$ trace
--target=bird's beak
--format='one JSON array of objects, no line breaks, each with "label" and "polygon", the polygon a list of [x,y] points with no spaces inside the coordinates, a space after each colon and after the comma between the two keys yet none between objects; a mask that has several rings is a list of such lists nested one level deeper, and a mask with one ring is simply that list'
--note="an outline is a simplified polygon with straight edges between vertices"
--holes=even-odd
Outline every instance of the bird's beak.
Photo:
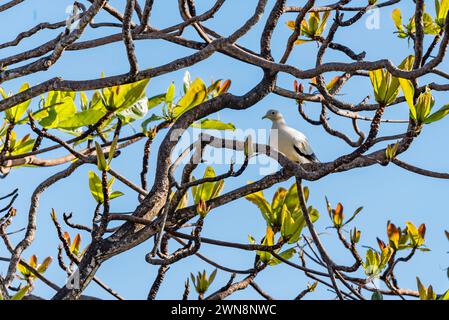
[{"label": "bird's beak", "polygon": [[267,119],[267,115],[264,115],[262,118],[262,120],[265,119]]}]

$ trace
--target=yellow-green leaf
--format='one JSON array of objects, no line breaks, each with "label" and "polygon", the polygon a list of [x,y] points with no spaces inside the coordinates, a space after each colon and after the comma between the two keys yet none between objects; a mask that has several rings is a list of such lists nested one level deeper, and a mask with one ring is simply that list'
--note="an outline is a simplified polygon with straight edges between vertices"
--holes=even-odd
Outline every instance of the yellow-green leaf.
[{"label": "yellow-green leaf", "polygon": [[51,257],[47,257],[38,267],[37,270],[40,274],[44,273],[48,268],[51,263],[52,263],[52,259]]},{"label": "yellow-green leaf", "polygon": [[431,115],[427,117],[424,121],[424,123],[429,124],[440,120],[447,116],[449,113],[449,104],[445,105],[437,111]]},{"label": "yellow-green leaf", "polygon": [[410,114],[412,118],[412,119],[416,120],[417,118],[417,114],[416,109],[414,103],[414,88],[412,84],[409,80],[405,79],[399,78],[399,82],[405,98],[410,110]]},{"label": "yellow-green leaf", "polygon": [[103,203],[104,202],[104,198],[102,190],[102,182],[100,178],[92,171],[89,171],[88,176],[89,174],[89,185],[90,191],[95,200],[99,203]]},{"label": "yellow-green leaf", "polygon": [[173,82],[172,82],[169,87],[165,96],[165,102],[170,105],[173,100],[175,95],[175,86]]},{"label": "yellow-green leaf", "polygon": [[206,99],[207,88],[203,81],[199,78],[196,78],[191,84],[185,95],[180,99],[176,105],[173,110],[173,118],[177,118],[187,111],[191,109],[204,101],[205,97]]},{"label": "yellow-green leaf", "polygon": [[95,145],[97,157],[97,166],[100,171],[103,171],[108,170],[108,166],[103,152],[102,148],[98,142],[96,141],[95,140]]},{"label": "yellow-green leaf", "polygon": [[262,191],[259,191],[245,196],[245,199],[251,202],[257,206],[261,212],[264,219],[266,220],[267,224],[271,224],[272,222],[270,217],[271,215],[271,206],[265,198]]},{"label": "yellow-green leaf", "polygon": [[25,295],[27,294],[31,287],[29,286],[31,285],[27,285],[23,287],[12,297],[11,296],[11,300],[22,300]]},{"label": "yellow-green leaf", "polygon": [[400,9],[395,9],[394,11],[393,9],[391,16],[395,25],[398,30],[399,31],[403,31],[403,28],[402,17]]},{"label": "yellow-green leaf", "polygon": [[193,123],[191,126],[195,128],[199,128],[205,130],[229,130],[233,131],[237,128],[231,123],[226,123],[219,121],[221,120],[209,119],[204,119],[200,121]]},{"label": "yellow-green leaf", "polygon": [[[26,101],[12,107],[6,110],[5,112],[7,120],[11,123],[15,123],[19,121],[25,113],[27,110],[31,102],[31,99]],[[19,93],[29,89],[29,85],[28,83],[24,83],[21,87],[19,91]]]}]

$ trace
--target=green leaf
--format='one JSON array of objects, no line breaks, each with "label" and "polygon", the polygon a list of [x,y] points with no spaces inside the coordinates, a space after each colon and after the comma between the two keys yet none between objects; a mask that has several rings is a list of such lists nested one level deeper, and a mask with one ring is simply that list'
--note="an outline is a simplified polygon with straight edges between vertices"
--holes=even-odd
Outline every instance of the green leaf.
[{"label": "green leaf", "polygon": [[387,70],[383,69],[378,69],[369,72],[370,79],[372,83],[376,100],[377,102],[386,106],[394,102],[397,97],[399,93],[399,80],[391,75]]},{"label": "green leaf", "polygon": [[29,139],[29,134],[28,134],[19,141],[18,142],[14,144],[14,149],[13,147],[12,155],[17,155],[26,153],[31,151],[35,143],[35,140],[33,139]]},{"label": "green leaf", "polygon": [[108,167],[112,161],[114,157],[114,156],[117,146],[119,135],[115,135],[115,136],[110,146],[108,157]]},{"label": "green leaf", "polygon": [[320,19],[320,14],[317,12],[311,12],[309,16],[308,23],[308,27],[312,36],[318,35],[318,30]]},{"label": "green leaf", "polygon": [[284,203],[287,207],[290,212],[292,212],[296,211],[299,206],[299,201],[297,187],[296,183],[294,183],[289,189],[286,194],[285,196]]},{"label": "green leaf", "polygon": [[449,10],[449,0],[441,0],[441,1],[437,7],[437,16],[436,21],[439,26],[444,27],[445,19],[446,21],[447,14]]},{"label": "green leaf", "polygon": [[[266,234],[264,239],[262,243],[262,245],[269,246],[273,246],[274,242],[274,233],[271,227],[269,226],[267,226],[266,230]],[[263,251],[257,251],[257,253],[259,256],[261,261],[264,263],[268,264],[270,261],[272,256],[269,252]]]},{"label": "green leaf", "polygon": [[400,9],[395,9],[394,11],[393,9],[391,16],[396,27],[398,31],[403,31],[403,26],[402,17]]},{"label": "green leaf", "polygon": [[381,92],[381,90],[383,75],[382,69],[378,69],[378,70],[371,71],[369,72],[370,80],[371,80],[374,91],[376,101],[378,102],[382,102],[382,99],[383,95]]},{"label": "green leaf", "polygon": [[115,177],[112,177],[107,183],[107,189],[110,190],[112,186],[115,181]]},{"label": "green leaf", "polygon": [[102,148],[99,143],[95,141],[95,145],[97,157],[97,166],[100,171],[103,171],[108,170],[108,165],[105,158]]},{"label": "green leaf", "polygon": [[343,226],[348,224],[349,223],[353,220],[354,220],[357,215],[363,210],[363,207],[358,207],[360,208],[357,208],[351,217],[345,222]]},{"label": "green leaf", "polygon": [[211,84],[207,89],[207,95],[212,94],[212,96],[217,96],[218,94],[219,89],[220,91],[221,80],[217,80]]},{"label": "green leaf", "polygon": [[76,96],[76,92],[64,91],[50,91],[47,95],[46,99],[45,100],[44,107],[53,107],[60,103],[61,103],[61,101],[67,97],[71,98],[74,102]]},{"label": "green leaf", "polygon": [[149,110],[159,105],[163,102],[165,101],[166,94],[160,94],[155,96],[154,96],[148,99],[148,108]]},{"label": "green leaf", "polygon": [[413,67],[414,62],[414,58],[415,59],[413,55],[409,55],[404,59],[398,67],[399,69],[407,71],[411,71]]},{"label": "green leaf", "polygon": [[60,103],[55,106],[54,109],[57,115],[58,122],[60,122],[72,117],[76,112],[76,105],[74,102],[73,98],[70,96],[65,96],[60,102]]},{"label": "green leaf", "polygon": [[90,191],[95,200],[99,203],[103,203],[104,202],[104,198],[102,190],[102,182],[100,178],[93,171],[89,171],[88,173],[89,177],[89,185]]},{"label": "green leaf", "polygon": [[321,19],[319,26],[316,32],[316,35],[321,35],[323,32],[326,25],[326,24],[331,12],[329,11],[325,11]]},{"label": "green leaf", "polygon": [[424,121],[424,123],[429,124],[438,121],[442,119],[449,114],[449,104],[445,105],[437,111],[431,115],[427,117]]},{"label": "green leaf", "polygon": [[89,102],[86,94],[84,93],[86,92],[80,92],[81,109],[84,110],[86,110],[88,106],[88,102]]},{"label": "green leaf", "polygon": [[188,195],[187,191],[181,199],[179,203],[176,208],[176,210],[177,210],[187,207],[189,198],[189,193]]},{"label": "green leaf", "polygon": [[[14,107],[5,110],[5,112],[7,120],[11,123],[15,123],[20,120],[27,110],[31,102],[31,99],[14,106]],[[29,85],[28,83],[24,83],[19,90],[19,93],[29,89]]]},{"label": "green leaf", "polygon": [[[293,214],[295,221],[295,226],[296,230],[292,237],[289,239],[289,243],[293,243],[298,241],[301,235],[302,231],[306,225],[302,211],[297,211],[293,213]],[[308,208],[310,218],[313,224],[315,222],[319,219],[320,214],[319,214],[318,210],[315,209],[311,207]]]},{"label": "green leaf", "polygon": [[296,41],[295,39],[294,45],[298,45],[310,42],[313,42],[313,40],[303,39],[297,39]]},{"label": "green leaf", "polygon": [[166,94],[165,97],[165,102],[169,105],[171,104],[174,98],[175,94],[175,86],[173,82],[172,82],[168,89]]},{"label": "green leaf", "polygon": [[119,112],[133,105],[141,99],[145,97],[145,91],[150,79],[145,79],[132,83],[103,89],[103,95],[105,98],[108,107]]},{"label": "green leaf", "polygon": [[290,239],[292,237],[296,230],[295,229],[295,221],[292,217],[285,203],[282,207],[281,214],[280,213],[282,225],[281,226],[281,233],[282,237],[286,239]]},{"label": "green leaf", "polygon": [[424,13],[423,16],[423,20],[424,30],[425,34],[432,35],[438,35],[441,29],[434,21],[431,15],[427,13]]},{"label": "green leaf", "polygon": [[147,132],[148,130],[148,125],[152,122],[161,120],[165,119],[163,117],[152,114],[152,116],[143,121],[141,125],[143,132]]},{"label": "green leaf", "polygon": [[387,90],[385,96],[385,105],[389,105],[393,103],[396,99],[399,94],[399,86],[400,86],[398,78],[394,77],[389,73],[385,71],[386,76]]},{"label": "green leaf", "polygon": [[1,95],[3,99],[7,99],[8,97],[8,96],[5,91],[1,86],[0,89],[0,95]]},{"label": "green leaf", "polygon": [[376,291],[376,292],[373,293],[371,297],[371,300],[383,300],[383,296],[381,292]]},{"label": "green leaf", "polygon": [[365,270],[365,274],[368,276],[372,276],[377,275],[380,270],[379,266],[380,264],[380,256],[377,252],[372,249],[368,249],[366,253],[366,261],[363,266]]},{"label": "green leaf", "polygon": [[75,113],[70,117],[58,123],[58,128],[70,129],[74,129],[95,124],[106,114],[106,110],[94,109],[88,109],[83,111]]},{"label": "green leaf", "polygon": [[386,246],[383,250],[382,248],[381,256],[380,260],[379,267],[381,270],[386,266],[394,252],[394,249],[389,246]]},{"label": "green leaf", "polygon": [[17,264],[17,268],[20,273],[25,277],[29,277],[31,274],[30,270],[21,263],[20,262]]},{"label": "green leaf", "polygon": [[420,95],[417,102],[415,106],[416,110],[416,114],[417,120],[420,123],[424,123],[424,122],[429,115],[434,105],[435,101],[432,95],[430,90],[427,88],[425,92],[421,94]]},{"label": "green leaf", "polygon": [[350,231],[350,240],[352,244],[355,244],[359,242],[361,234],[361,233],[362,232],[355,227]]},{"label": "green leaf", "polygon": [[37,268],[37,271],[41,274],[43,274],[48,268],[52,261],[52,259],[51,257],[47,257]]},{"label": "green leaf", "polygon": [[272,223],[271,218],[271,206],[265,198],[262,191],[258,191],[258,192],[245,196],[245,199],[251,202],[257,206],[261,212],[263,217],[269,226]]},{"label": "green leaf", "polygon": [[217,272],[217,269],[215,269],[211,274],[208,281],[208,286],[210,286],[214,280],[216,276]]},{"label": "green leaf", "polygon": [[395,144],[391,145],[391,144],[387,146],[385,154],[387,159],[390,160],[392,160],[396,156],[399,145],[399,144],[397,141]]},{"label": "green leaf", "polygon": [[124,195],[125,194],[120,191],[113,191],[113,192],[109,194],[109,199],[111,200],[119,197]]},{"label": "green leaf", "polygon": [[180,99],[176,105],[173,110],[173,118],[177,118],[187,111],[193,108],[204,101],[206,97],[207,92],[207,88],[202,79],[196,78],[191,84],[185,95]]},{"label": "green leaf", "polygon": [[224,180],[220,180],[220,181],[215,182],[212,190],[211,199],[218,197],[223,189],[224,185]]},{"label": "green leaf", "polygon": [[209,119],[206,119],[199,121],[192,124],[191,126],[195,128],[214,130],[234,130],[237,128],[231,123],[224,123],[219,120]]},{"label": "green leaf", "polygon": [[405,79],[399,78],[399,82],[402,90],[404,94],[405,98],[410,110],[410,114],[412,118],[412,119],[416,120],[417,118],[417,114],[416,109],[414,103],[414,92],[415,94],[414,88],[412,84],[409,80]]},{"label": "green leaf", "polygon": [[[89,187],[92,195],[97,202],[98,203],[102,203],[104,202],[104,198],[102,186],[102,180],[93,171],[89,171],[88,176],[89,174]],[[111,178],[107,183],[107,187],[109,195],[109,199],[111,200],[121,196],[125,194],[119,191],[110,192],[111,187],[115,180],[115,178]]]},{"label": "green leaf", "polygon": [[[204,183],[197,187],[194,194],[193,195],[195,204],[198,204],[200,200],[207,201],[211,199],[219,194],[223,186],[224,182],[218,181],[220,182],[208,182]],[[216,176],[213,167],[209,166],[208,166],[205,171],[203,178],[212,178]]]},{"label": "green leaf", "polygon": [[71,96],[66,96],[56,102],[52,106],[48,108],[47,112],[47,116],[46,116],[39,121],[39,124],[45,128],[57,128],[61,127],[60,122],[62,123],[67,120],[72,119],[76,112],[76,106]]},{"label": "green leaf", "polygon": [[28,292],[30,288],[30,285],[27,285],[23,287],[10,299],[13,300],[22,300],[23,298]]},{"label": "green leaf", "polygon": [[273,197],[271,205],[271,210],[272,214],[271,218],[274,223],[276,227],[280,227],[282,223],[281,216],[281,209],[282,209],[287,190],[281,187],[277,189]]},{"label": "green leaf", "polygon": [[408,233],[413,246],[417,247],[421,246],[424,242],[424,239],[420,234],[418,230],[413,223],[412,223],[408,221],[406,223],[407,227],[407,231]]},{"label": "green leaf", "polygon": [[421,282],[419,278],[417,276],[416,281],[417,279],[417,283],[419,295],[420,300],[427,300],[427,290]]},{"label": "green leaf", "polygon": [[[288,249],[279,254],[283,259],[288,260],[292,258],[296,252],[296,248],[292,248]],[[274,256],[269,262],[268,264],[271,266],[274,266],[279,264],[283,262],[282,261],[277,259]]]}]

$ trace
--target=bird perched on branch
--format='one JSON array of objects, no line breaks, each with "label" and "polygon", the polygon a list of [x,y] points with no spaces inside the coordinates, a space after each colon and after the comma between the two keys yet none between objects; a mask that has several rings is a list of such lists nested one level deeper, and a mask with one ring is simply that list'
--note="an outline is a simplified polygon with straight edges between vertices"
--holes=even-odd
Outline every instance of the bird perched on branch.
[{"label": "bird perched on branch", "polygon": [[286,156],[290,160],[301,164],[313,162],[318,163],[319,161],[313,151],[307,138],[304,134],[293,128],[292,128],[287,125],[283,116],[279,111],[271,109],[261,119],[268,119],[272,121],[272,126],[269,139],[269,146],[277,150]]}]

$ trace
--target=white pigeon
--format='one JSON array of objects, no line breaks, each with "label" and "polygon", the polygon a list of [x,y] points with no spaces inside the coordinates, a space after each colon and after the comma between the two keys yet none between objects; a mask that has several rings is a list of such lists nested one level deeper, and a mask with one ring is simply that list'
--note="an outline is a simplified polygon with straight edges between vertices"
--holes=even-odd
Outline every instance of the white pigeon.
[{"label": "white pigeon", "polygon": [[279,111],[271,109],[267,111],[266,115],[261,118],[264,119],[268,119],[272,121],[272,127],[270,132],[269,143],[270,148],[273,148],[285,155],[290,160],[300,164],[313,162],[318,163],[319,161],[314,153],[306,136],[302,133],[295,129],[290,127],[287,125],[283,116]]}]

